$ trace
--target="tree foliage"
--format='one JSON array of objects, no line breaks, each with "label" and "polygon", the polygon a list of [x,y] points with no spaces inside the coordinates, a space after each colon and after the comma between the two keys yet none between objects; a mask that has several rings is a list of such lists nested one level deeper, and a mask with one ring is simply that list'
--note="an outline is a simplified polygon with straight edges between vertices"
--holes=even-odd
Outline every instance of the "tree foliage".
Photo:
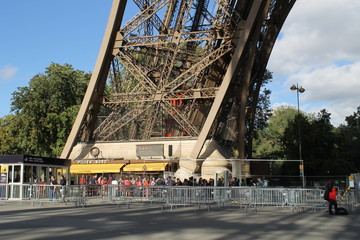
[{"label": "tree foliage", "polygon": [[[301,146],[302,160],[304,160],[304,166],[306,174],[313,176],[334,174],[332,167],[333,166],[337,155],[336,142],[337,141],[334,129],[330,122],[330,114],[324,108],[315,116],[309,115],[305,118],[304,115],[297,116],[294,121],[290,121],[288,128],[284,131],[283,142],[287,149],[288,159],[300,159],[299,138],[299,132],[301,139]],[[294,172],[298,172],[297,168]]]},{"label": "tree foliage", "polygon": [[256,107],[254,123],[254,129],[255,131],[260,130],[265,128],[269,118],[270,115],[271,117],[271,104],[270,100],[271,90],[270,90],[265,87],[267,83],[271,82],[271,81],[273,77],[271,72],[267,70],[266,70],[264,74],[263,80],[262,83],[262,90],[259,94],[258,98],[256,102]]},{"label": "tree foliage", "polygon": [[259,86],[257,83],[252,86],[252,90],[248,100],[248,106],[250,109],[247,114],[246,118],[245,147],[245,156],[252,158],[252,154],[253,144],[254,139],[257,139],[257,132],[265,128],[267,124],[269,116],[271,116],[270,99],[271,90],[265,88],[265,85],[272,80],[272,73],[266,69],[266,70]]},{"label": "tree foliage", "polygon": [[337,132],[339,140],[339,149],[341,149],[341,154],[339,157],[348,164],[352,166],[355,172],[360,172],[360,107],[358,107],[356,112],[349,116],[345,117],[346,125],[342,125],[338,128]]},{"label": "tree foliage", "polygon": [[270,117],[266,127],[259,131],[258,130],[257,136],[254,140],[254,147],[253,155],[255,158],[259,158],[284,159],[286,156],[284,146],[282,142],[282,137],[286,128],[288,127],[289,122],[295,118],[297,111],[293,108],[289,106],[282,106],[275,110]]},{"label": "tree foliage", "polygon": [[15,120],[15,116],[13,115],[9,115],[2,118],[0,120],[0,154],[15,154],[20,153],[22,152],[18,143],[19,143],[19,130],[21,130],[21,125],[17,124]]},{"label": "tree foliage", "polygon": [[29,154],[45,156],[58,156],[61,152],[71,128],[85,92],[87,85],[90,78],[90,74],[79,70],[74,70],[72,66],[68,64],[62,65],[54,63],[47,67],[45,73],[41,73],[34,76],[30,81],[28,87],[19,87],[17,91],[13,92],[13,96],[11,105],[11,109],[14,114],[6,117],[2,119],[0,134],[10,140],[6,147],[1,147],[0,154]]},{"label": "tree foliage", "polygon": [[[301,157],[304,162],[304,168],[305,174],[309,176],[330,175],[343,175],[360,170],[359,162],[360,152],[360,143],[358,139],[360,138],[360,110],[352,115],[346,118],[347,126],[342,126],[336,129],[330,122],[331,118],[331,114],[324,109],[320,111],[317,115],[302,113],[298,114],[297,110],[291,107],[280,107],[274,111],[274,113],[269,119],[267,127],[258,132],[258,137],[255,141],[254,148],[254,156],[261,158],[279,159],[296,160],[300,160],[300,140],[301,142]],[[299,169],[297,165],[286,162],[279,165],[276,173],[283,175],[299,175]]]}]

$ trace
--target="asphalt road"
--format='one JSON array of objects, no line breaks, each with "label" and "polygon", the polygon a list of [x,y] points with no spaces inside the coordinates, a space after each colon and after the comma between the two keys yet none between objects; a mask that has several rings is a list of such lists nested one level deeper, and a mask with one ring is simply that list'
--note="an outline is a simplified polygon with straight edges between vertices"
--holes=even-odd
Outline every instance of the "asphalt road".
[{"label": "asphalt road", "polygon": [[27,204],[20,204],[16,202],[0,201],[0,239],[4,240],[11,239],[47,239],[55,240],[60,239],[64,240],[73,239],[128,239],[133,240],[137,239],[154,240],[166,239],[171,240],[183,239],[206,240],[224,239],[228,240],[237,239],[270,239],[275,240],[290,239],[294,240],[303,239],[311,240],[320,239],[333,240],[360,239],[360,214],[355,214],[344,216],[330,216],[323,212],[297,212],[266,210],[256,212],[252,210],[244,211],[244,209],[232,208],[198,209],[190,208],[162,209],[158,206],[133,206],[129,208],[123,206],[119,207],[115,205],[103,205],[89,206],[82,208],[48,205],[44,207],[40,205],[34,206]]}]

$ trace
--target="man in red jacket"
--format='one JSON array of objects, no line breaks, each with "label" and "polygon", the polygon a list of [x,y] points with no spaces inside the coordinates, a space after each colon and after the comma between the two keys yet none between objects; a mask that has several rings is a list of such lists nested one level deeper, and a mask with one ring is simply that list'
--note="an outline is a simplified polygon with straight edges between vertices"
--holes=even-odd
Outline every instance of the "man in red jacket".
[{"label": "man in red jacket", "polygon": [[332,206],[334,206],[335,212],[336,215],[338,212],[336,196],[337,196],[336,188],[334,188],[332,183],[330,181],[326,187],[329,192],[329,198],[328,203],[329,201],[329,215],[333,215],[334,213],[332,211]]}]

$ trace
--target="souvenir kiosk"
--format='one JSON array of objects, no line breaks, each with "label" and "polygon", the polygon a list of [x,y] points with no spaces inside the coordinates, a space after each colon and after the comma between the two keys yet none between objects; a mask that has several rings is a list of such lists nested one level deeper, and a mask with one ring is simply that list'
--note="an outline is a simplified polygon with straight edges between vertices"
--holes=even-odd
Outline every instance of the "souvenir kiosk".
[{"label": "souvenir kiosk", "polygon": [[25,194],[22,189],[24,185],[35,184],[48,184],[49,182],[50,176],[54,176],[58,181],[63,174],[69,183],[69,181],[71,160],[65,159],[25,155],[5,155],[0,157],[0,198],[13,199],[23,199]]}]

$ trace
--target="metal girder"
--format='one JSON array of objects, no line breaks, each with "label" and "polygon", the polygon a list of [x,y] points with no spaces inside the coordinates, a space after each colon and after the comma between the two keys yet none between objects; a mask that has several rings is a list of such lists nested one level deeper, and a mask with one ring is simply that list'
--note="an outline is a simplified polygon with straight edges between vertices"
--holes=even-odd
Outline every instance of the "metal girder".
[{"label": "metal girder", "polygon": [[[158,31],[161,32],[167,31],[165,26],[162,21],[158,16],[156,13],[155,14],[151,16],[149,20]],[[133,0],[136,5],[143,11],[146,10],[147,7],[149,3],[149,1],[145,0]]]},{"label": "metal girder", "polygon": [[[188,89],[183,91],[165,92],[162,99],[163,101],[182,100],[205,99],[214,99],[219,89],[218,87],[211,87],[213,88],[193,89]],[[154,95],[147,92],[138,92],[131,93],[117,94],[112,95],[112,99],[108,99],[102,104],[107,105],[111,108],[111,105],[136,102],[152,102],[154,98]]]},{"label": "metal girder", "polygon": [[140,12],[131,19],[125,26],[120,29],[120,31],[123,35],[125,37],[129,35],[138,28],[145,22],[148,20],[153,19],[154,15],[155,17],[156,12],[163,8],[169,1],[170,0],[158,0],[151,2],[151,3],[147,8]]},{"label": "metal girder", "polygon": [[199,155],[207,137],[216,117],[222,103],[224,99],[231,81],[236,73],[237,73],[239,61],[243,54],[246,45],[249,40],[250,34],[255,24],[258,14],[260,8],[262,4],[261,0],[254,0],[250,11],[249,16],[246,21],[241,21],[238,28],[242,30],[237,33],[234,39],[236,46],[235,53],[228,67],[225,75],[219,90],[219,93],[216,97],[206,120],[191,154],[191,157],[196,159]]},{"label": "metal girder", "polygon": [[[237,23],[237,21],[235,21],[241,19],[240,18],[240,14],[231,6],[230,1],[226,1],[214,0],[219,6],[219,10],[221,9],[224,15],[225,16],[229,17],[236,25]],[[234,14],[237,19],[236,20],[234,18]]]},{"label": "metal girder", "polygon": [[150,114],[150,119],[147,119],[147,124],[146,122],[145,129],[143,134],[143,138],[148,139],[151,137],[151,134],[158,117],[159,113],[159,112],[161,108],[160,102],[157,102],[157,103],[153,105],[153,111],[151,115]]},{"label": "metal girder", "polygon": [[169,80],[170,75],[175,63],[177,55],[177,53],[180,49],[180,34],[177,33],[181,32],[185,28],[185,24],[184,24],[187,20],[190,13],[190,11],[193,0],[190,0],[186,1],[182,1],[181,4],[176,22],[174,29],[174,33],[172,39],[172,43],[167,46],[170,50],[166,56],[164,62],[164,66],[161,72],[160,79],[160,88],[166,84]]},{"label": "metal girder", "polygon": [[147,69],[143,66],[139,64],[136,64],[135,60],[132,57],[132,56],[123,51],[119,51],[119,52],[116,56],[122,63],[129,71],[145,88],[147,90],[150,92],[154,90],[156,90],[156,86],[153,82],[152,80],[147,77],[147,73],[151,71]]},{"label": "metal girder", "polygon": [[189,120],[186,115],[182,113],[179,109],[173,106],[167,101],[162,101],[164,102],[160,102],[165,111],[166,110],[177,123],[182,126],[185,131],[191,136],[197,136],[199,132],[198,131],[194,125]]},{"label": "metal girder", "polygon": [[142,105],[133,109],[125,114],[126,115],[118,114],[113,112],[110,117],[100,124],[100,125],[94,132],[95,135],[103,140],[107,140],[110,136],[116,133],[116,130],[120,129],[131,121],[151,107],[151,105],[144,106],[144,104],[140,104]]},{"label": "metal girder", "polygon": [[231,42],[231,41],[225,43],[218,48],[202,58],[201,60],[185,72],[180,75],[172,81],[167,84],[165,88],[170,88],[170,91],[174,90],[195,76],[200,73],[200,71],[211,65],[214,62],[232,50],[233,50],[233,46]]},{"label": "metal girder", "polygon": [[248,140],[244,150],[245,154],[250,158],[252,157],[252,140],[254,128],[254,124],[256,116],[257,105],[257,101],[259,97],[260,90],[263,84],[263,78],[270,55],[276,39],[285,20],[296,1],[297,0],[292,0],[288,1],[271,1],[267,16],[264,22],[263,27],[261,30],[261,34],[256,54],[257,58],[252,69],[251,85],[249,89],[249,100],[250,100],[248,104],[250,111],[247,112],[245,121],[248,127],[247,129],[246,136],[241,137]]}]

